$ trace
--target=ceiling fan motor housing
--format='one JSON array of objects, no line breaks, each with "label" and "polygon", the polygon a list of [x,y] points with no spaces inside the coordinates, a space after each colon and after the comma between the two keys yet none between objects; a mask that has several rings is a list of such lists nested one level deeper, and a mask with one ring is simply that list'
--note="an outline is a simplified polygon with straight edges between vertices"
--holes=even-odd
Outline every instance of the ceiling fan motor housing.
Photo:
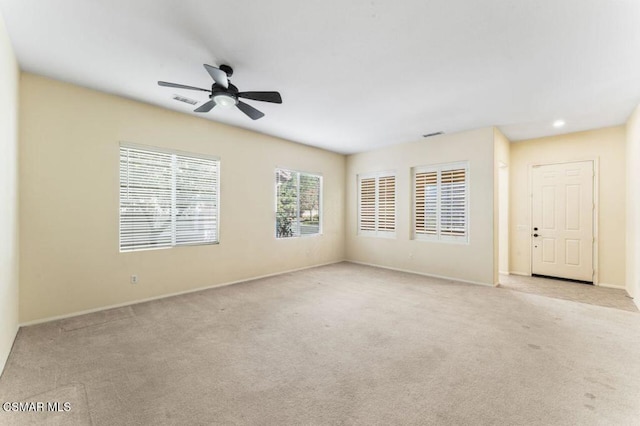
[{"label": "ceiling fan motor housing", "polygon": [[[237,94],[238,90],[236,86],[230,83],[228,88],[225,88],[216,83],[214,83],[211,90],[210,99],[213,99],[216,103],[216,105],[224,106],[228,106],[237,104],[238,100]],[[224,102],[225,99],[233,100],[233,102]],[[222,100],[222,102],[219,101]]]}]

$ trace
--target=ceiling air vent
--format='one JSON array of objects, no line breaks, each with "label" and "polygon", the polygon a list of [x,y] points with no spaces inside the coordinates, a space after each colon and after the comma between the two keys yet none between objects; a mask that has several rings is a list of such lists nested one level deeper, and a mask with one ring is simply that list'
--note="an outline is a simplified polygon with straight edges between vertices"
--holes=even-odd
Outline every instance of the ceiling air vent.
[{"label": "ceiling air vent", "polygon": [[425,134],[422,136],[425,138],[431,137],[444,134],[443,130],[438,132],[436,132]]},{"label": "ceiling air vent", "polygon": [[186,103],[192,105],[194,105],[198,103],[196,100],[191,99],[178,95],[174,95],[173,98],[175,100]]}]

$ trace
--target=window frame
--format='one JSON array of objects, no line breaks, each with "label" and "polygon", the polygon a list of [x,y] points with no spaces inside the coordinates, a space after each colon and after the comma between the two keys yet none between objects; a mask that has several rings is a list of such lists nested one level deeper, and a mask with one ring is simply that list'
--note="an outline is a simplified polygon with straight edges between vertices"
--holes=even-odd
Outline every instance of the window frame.
[{"label": "window frame", "polygon": [[[288,240],[298,238],[318,237],[323,235],[324,207],[323,199],[324,179],[322,174],[318,172],[310,172],[284,167],[277,166],[274,171],[275,182],[274,187],[274,235],[277,240]],[[277,229],[278,197],[278,171],[280,170],[297,174],[297,209],[300,213],[300,176],[303,175],[314,177],[319,179],[319,194],[318,207],[319,215],[318,232],[311,234],[302,234],[301,232],[297,235],[293,235],[285,237],[278,236]],[[300,218],[298,213],[297,222],[298,220],[298,229],[300,229]]]},{"label": "window frame", "polygon": [[[448,243],[469,244],[470,240],[470,169],[468,160],[456,162],[412,167],[411,175],[412,187],[412,204],[411,208],[412,216],[412,239],[418,241],[443,242]],[[465,234],[460,236],[444,235],[441,234],[441,208],[442,186],[441,177],[443,172],[464,169],[465,173],[464,190],[465,188]],[[416,198],[417,200],[417,186],[416,175],[419,173],[429,173],[434,171],[437,175],[436,210],[436,231],[435,235],[431,235],[419,234],[416,229],[417,213]]]},{"label": "window frame", "polygon": [[[359,236],[371,237],[390,238],[392,239],[397,237],[398,213],[398,176],[395,170],[363,173],[357,175],[356,192],[357,190],[357,213],[356,234]],[[379,180],[386,177],[394,177],[394,231],[379,230]],[[363,179],[375,179],[375,187],[374,191],[375,195],[374,209],[375,215],[375,230],[361,230],[361,183]]]},{"label": "window frame", "polygon": [[[216,245],[220,244],[220,217],[221,195],[220,191],[221,171],[221,161],[219,156],[185,151],[128,142],[120,142],[118,148],[118,248],[120,253],[126,253],[177,248],[178,247],[201,246]],[[176,201],[176,194],[173,190],[171,195],[172,203],[171,209],[172,231],[171,245],[159,247],[130,248],[122,249],[122,243],[121,239],[122,231],[122,198],[120,194],[120,190],[122,183],[120,180],[120,170],[121,152],[123,148],[177,156],[188,157],[199,159],[208,160],[216,162],[217,174],[215,186],[216,209],[215,210],[215,240],[204,242],[176,243],[175,227],[177,223],[175,217],[174,205]],[[176,157],[172,158],[172,175],[173,185],[175,188],[175,171]]]}]

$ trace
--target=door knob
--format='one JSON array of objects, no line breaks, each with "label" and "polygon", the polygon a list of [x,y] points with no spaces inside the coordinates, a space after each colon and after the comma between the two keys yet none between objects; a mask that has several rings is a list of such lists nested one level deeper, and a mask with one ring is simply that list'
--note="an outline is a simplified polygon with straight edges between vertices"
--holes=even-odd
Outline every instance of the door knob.
[{"label": "door knob", "polygon": [[534,232],[533,237],[537,237],[540,235],[536,233],[535,234]]}]

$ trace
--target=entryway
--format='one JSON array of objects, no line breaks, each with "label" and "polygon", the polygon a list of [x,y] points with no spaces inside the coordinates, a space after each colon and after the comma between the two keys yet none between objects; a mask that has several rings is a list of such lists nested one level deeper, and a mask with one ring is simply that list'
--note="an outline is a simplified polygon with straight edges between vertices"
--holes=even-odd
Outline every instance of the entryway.
[{"label": "entryway", "polygon": [[503,288],[532,294],[594,305],[619,309],[634,312],[639,312],[633,301],[623,289],[615,289],[544,278],[513,275],[505,275],[501,274],[498,288]]}]

